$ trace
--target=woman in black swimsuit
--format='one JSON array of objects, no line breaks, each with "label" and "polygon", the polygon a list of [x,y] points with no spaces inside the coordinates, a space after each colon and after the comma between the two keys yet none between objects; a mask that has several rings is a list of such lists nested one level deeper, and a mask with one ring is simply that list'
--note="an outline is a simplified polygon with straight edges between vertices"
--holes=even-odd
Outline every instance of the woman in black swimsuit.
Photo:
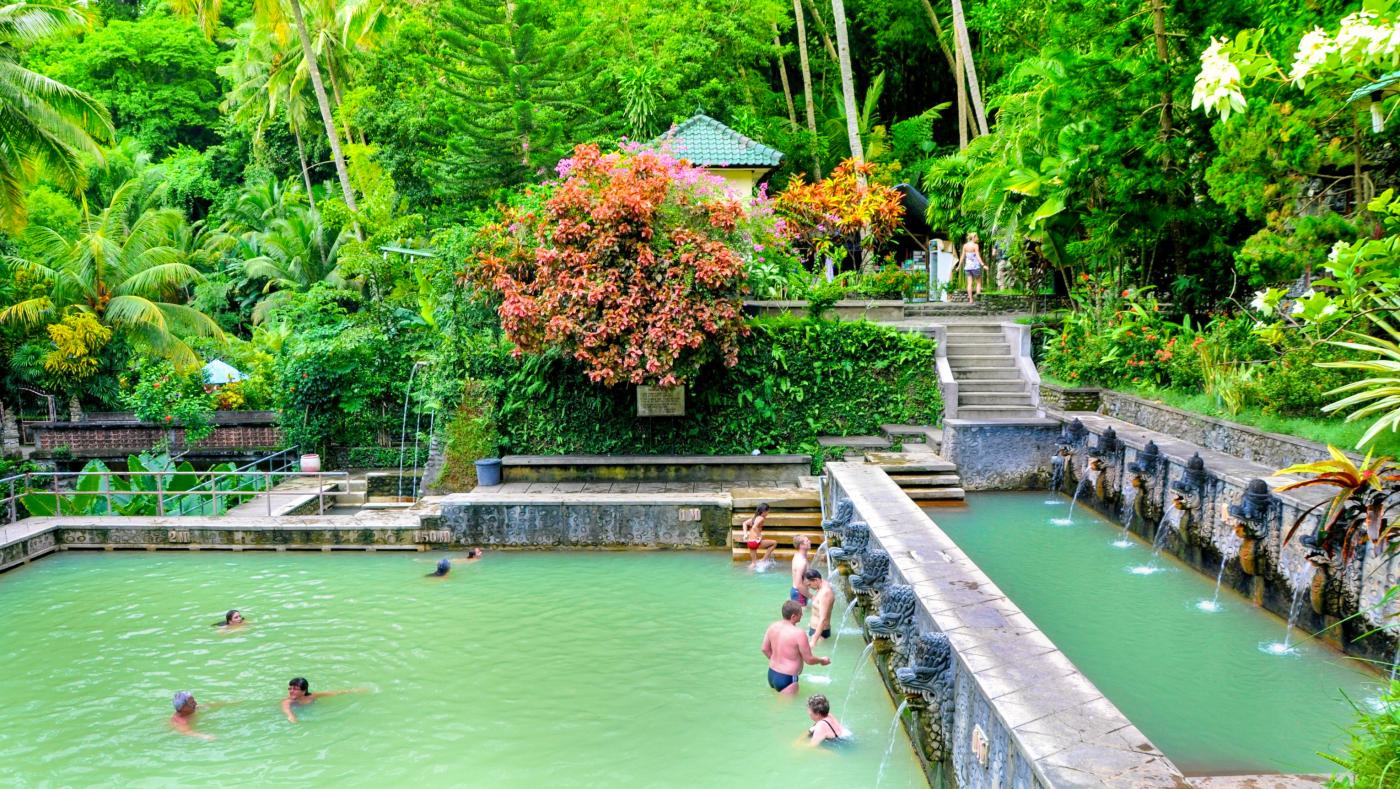
[{"label": "woman in black swimsuit", "polygon": [[817,694],[809,697],[807,704],[810,718],[814,721],[814,725],[808,729],[804,737],[810,747],[818,747],[824,744],[837,745],[849,743],[852,739],[852,733],[830,714],[829,700],[823,695]]}]

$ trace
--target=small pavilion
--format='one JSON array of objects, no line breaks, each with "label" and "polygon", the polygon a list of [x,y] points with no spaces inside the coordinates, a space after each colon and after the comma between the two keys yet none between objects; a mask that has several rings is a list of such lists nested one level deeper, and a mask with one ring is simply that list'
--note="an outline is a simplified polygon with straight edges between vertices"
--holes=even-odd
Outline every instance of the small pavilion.
[{"label": "small pavilion", "polygon": [[731,193],[736,197],[750,197],[760,182],[781,164],[784,154],[773,148],[749,138],[705,114],[696,114],[650,142],[653,146],[664,146],[676,156],[723,177]]}]

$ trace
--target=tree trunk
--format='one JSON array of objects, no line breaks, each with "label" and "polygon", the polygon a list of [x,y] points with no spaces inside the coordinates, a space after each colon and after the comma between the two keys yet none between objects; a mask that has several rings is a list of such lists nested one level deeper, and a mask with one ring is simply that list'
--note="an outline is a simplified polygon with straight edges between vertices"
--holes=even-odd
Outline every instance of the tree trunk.
[{"label": "tree trunk", "polygon": [[838,48],[839,64],[848,138],[852,156],[859,164],[864,162],[863,146],[859,133],[859,118],[855,95],[855,89],[852,71],[846,21],[843,0],[832,0]]},{"label": "tree trunk", "polygon": [[938,45],[946,60],[949,68],[956,76],[955,58],[944,39],[944,31],[934,9],[929,0],[920,0],[933,28]]},{"label": "tree trunk", "polygon": [[[334,102],[334,108],[338,109],[343,106],[344,100],[334,69],[328,68],[326,72],[332,87],[332,95]],[[350,124],[349,119],[342,116],[343,132],[347,140],[353,140],[354,138]]]},{"label": "tree trunk", "polygon": [[833,44],[829,31],[822,16],[812,0],[805,0],[808,10],[813,16],[820,36],[832,63],[839,63],[839,58],[836,48]]},{"label": "tree trunk", "polygon": [[304,149],[304,144],[297,125],[293,123],[292,127],[297,145],[301,171],[308,198],[309,206],[313,211],[316,207],[312,182],[309,176],[309,171]]},{"label": "tree trunk", "polygon": [[1170,153],[1165,144],[1171,136],[1173,128],[1173,101],[1169,65],[1169,53],[1165,21],[1165,0],[1152,0],[1153,28],[1157,55],[1162,66],[1167,85],[1162,94],[1162,105],[1159,123],[1160,138],[1164,144],[1162,158],[1162,170],[1169,170],[1171,163]]},{"label": "tree trunk", "polygon": [[800,65],[804,94],[806,120],[811,138],[810,142],[814,168],[814,177],[819,180],[822,176],[819,153],[817,148],[818,143],[811,75],[809,64],[804,15],[800,0],[793,0]]},{"label": "tree trunk", "polygon": [[776,23],[772,23],[773,37],[773,42],[777,56],[779,74],[791,127],[794,132],[798,129],[798,125],[794,101],[782,51],[782,47]]},{"label": "tree trunk", "polygon": [[955,57],[954,75],[956,82],[957,112],[957,124],[960,150],[966,149],[969,141],[969,115],[967,105],[967,96],[963,54],[961,47],[957,47]]},{"label": "tree trunk", "polygon": [[[324,85],[322,81],[319,66],[314,53],[299,0],[289,0],[300,40],[320,112],[328,139],[337,174],[347,206],[352,211],[358,211],[341,146],[338,132],[336,128]],[[363,233],[356,222],[355,231],[358,239],[363,241]]]},{"label": "tree trunk", "polygon": [[83,413],[80,401],[76,395],[71,395],[69,401],[69,421],[74,423],[82,421]]},{"label": "tree trunk", "polygon": [[985,135],[989,133],[989,129],[971,50],[969,37],[963,12],[961,0],[951,0],[954,23],[955,46],[962,53],[966,80],[974,116],[980,134]]}]

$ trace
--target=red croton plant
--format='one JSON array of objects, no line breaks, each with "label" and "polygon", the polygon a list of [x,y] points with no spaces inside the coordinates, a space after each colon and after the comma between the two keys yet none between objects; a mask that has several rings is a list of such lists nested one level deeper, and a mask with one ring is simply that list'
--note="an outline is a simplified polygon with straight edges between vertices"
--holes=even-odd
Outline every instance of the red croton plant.
[{"label": "red croton plant", "polygon": [[864,236],[862,244],[871,250],[888,240],[900,226],[904,212],[900,194],[896,189],[874,182],[876,167],[869,163],[846,159],[826,179],[808,184],[798,177],[775,199],[775,210],[787,220],[787,231],[794,241],[816,246],[823,240],[833,241]]},{"label": "red croton plant", "polygon": [[736,252],[744,207],[725,193],[722,180],[663,152],[641,150],[604,154],[595,145],[582,145],[559,166],[560,179],[536,208],[507,208],[504,220],[485,231],[463,279],[499,294],[501,323],[517,354],[558,347],[583,364],[590,380],[606,385],[651,384],[667,387],[681,384],[717,355],[729,367],[737,363],[738,339],[747,333],[741,314],[745,262]]}]

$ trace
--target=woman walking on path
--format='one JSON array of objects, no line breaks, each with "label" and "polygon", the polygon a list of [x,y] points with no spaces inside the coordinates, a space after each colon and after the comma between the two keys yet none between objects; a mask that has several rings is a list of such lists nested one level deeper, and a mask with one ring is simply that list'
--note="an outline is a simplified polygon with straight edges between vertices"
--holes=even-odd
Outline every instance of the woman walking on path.
[{"label": "woman walking on path", "polygon": [[957,266],[962,268],[966,276],[966,284],[969,304],[975,304],[975,295],[981,295],[983,279],[986,269],[981,254],[978,234],[974,232],[969,235],[966,242],[962,245],[961,254]]}]

